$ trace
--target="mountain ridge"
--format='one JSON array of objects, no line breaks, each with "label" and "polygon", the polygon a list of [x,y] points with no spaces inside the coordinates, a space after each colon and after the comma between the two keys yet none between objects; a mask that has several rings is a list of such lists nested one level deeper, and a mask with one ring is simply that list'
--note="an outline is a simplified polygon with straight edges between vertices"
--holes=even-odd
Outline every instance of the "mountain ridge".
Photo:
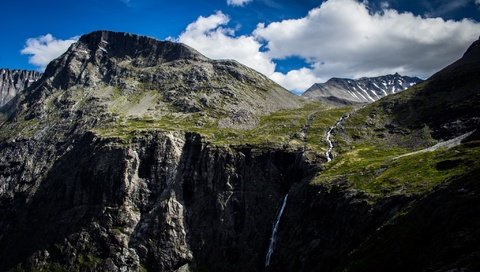
[{"label": "mountain ridge", "polygon": [[390,94],[402,91],[418,83],[422,82],[421,78],[414,77],[402,76],[397,73],[396,74],[373,77],[363,77],[358,79],[338,78],[332,78],[324,83],[316,83],[314,84],[302,94],[302,96],[323,101],[328,101],[347,104],[356,103],[370,103]]},{"label": "mountain ridge", "polygon": [[[252,127],[258,122],[259,116],[276,110],[300,107],[303,101],[263,75],[235,61],[227,60],[210,60],[186,45],[167,41],[159,41],[149,37],[117,32],[97,31],[84,35],[63,54],[48,65],[36,89],[29,92],[21,103],[27,103],[26,111],[36,111],[31,106],[38,105],[44,100],[48,100],[55,96],[70,97],[75,104],[89,96],[101,107],[107,107],[106,111],[114,115],[141,116],[147,115],[155,118],[170,113],[179,114],[204,113],[206,121],[221,119],[222,126]],[[15,108],[23,108],[13,102],[6,115],[11,115]],[[78,91],[75,95],[64,91],[72,88]],[[37,108],[37,114],[43,111]]]}]

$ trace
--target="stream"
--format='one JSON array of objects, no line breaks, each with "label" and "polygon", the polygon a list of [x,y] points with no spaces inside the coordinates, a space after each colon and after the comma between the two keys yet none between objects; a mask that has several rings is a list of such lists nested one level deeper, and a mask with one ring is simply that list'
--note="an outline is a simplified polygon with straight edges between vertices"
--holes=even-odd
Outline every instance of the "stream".
[{"label": "stream", "polygon": [[327,162],[330,162],[333,158],[333,152],[332,154],[333,148],[333,144],[331,140],[332,133],[334,129],[335,129],[345,120],[351,115],[349,114],[345,115],[344,115],[338,120],[336,122],[327,132],[326,136],[326,140],[328,145],[328,148],[326,154]]}]

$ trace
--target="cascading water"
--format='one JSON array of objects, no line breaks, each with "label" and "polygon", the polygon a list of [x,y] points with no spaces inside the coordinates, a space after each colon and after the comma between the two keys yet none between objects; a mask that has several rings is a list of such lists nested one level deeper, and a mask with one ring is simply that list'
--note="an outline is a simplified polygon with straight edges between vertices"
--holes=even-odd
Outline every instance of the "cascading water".
[{"label": "cascading water", "polygon": [[332,160],[333,154],[332,156],[333,144],[331,140],[330,141],[331,135],[331,133],[335,127],[335,125],[328,130],[326,137],[326,139],[328,146],[328,148],[326,154],[327,162],[329,162]]},{"label": "cascading water", "polygon": [[275,248],[277,235],[278,227],[288,199],[288,194],[286,194],[283,200],[282,206],[281,207],[277,215],[275,222],[273,226],[272,233],[270,240],[270,242],[266,256],[265,265],[265,267],[268,267],[270,263],[270,260]]},{"label": "cascading water", "polygon": [[333,153],[332,155],[333,148],[333,144],[331,140],[332,132],[334,129],[338,127],[341,123],[342,122],[347,119],[350,115],[348,114],[349,115],[344,115],[331,127],[330,128],[327,132],[326,136],[326,140],[328,145],[328,148],[326,154],[327,162],[330,162],[333,158]]}]

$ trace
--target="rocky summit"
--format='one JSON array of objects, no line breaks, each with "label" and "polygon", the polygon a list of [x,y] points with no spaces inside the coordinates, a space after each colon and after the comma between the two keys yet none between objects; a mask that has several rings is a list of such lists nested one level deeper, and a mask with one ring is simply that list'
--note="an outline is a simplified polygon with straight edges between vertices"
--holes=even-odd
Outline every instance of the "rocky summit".
[{"label": "rocky summit", "polygon": [[41,78],[33,85],[18,94],[0,110],[0,271],[434,271],[478,271],[480,251],[480,185],[479,91],[480,53],[477,41],[461,59],[424,82],[366,105],[335,105],[295,96],[259,73],[234,61],[209,59],[186,45],[124,33],[97,31],[83,36],[61,56],[50,63]]},{"label": "rocky summit", "polygon": [[403,91],[424,80],[416,77],[401,76],[397,73],[395,74],[376,77],[364,77],[356,80],[352,79],[333,78],[324,83],[317,83],[313,85],[303,93],[303,96],[327,102],[339,104],[366,103],[371,103],[385,96]]},{"label": "rocky summit", "polygon": [[35,71],[21,70],[0,69],[0,107],[4,105],[8,102],[18,93],[22,91],[30,86],[37,80],[41,77],[41,73]]}]

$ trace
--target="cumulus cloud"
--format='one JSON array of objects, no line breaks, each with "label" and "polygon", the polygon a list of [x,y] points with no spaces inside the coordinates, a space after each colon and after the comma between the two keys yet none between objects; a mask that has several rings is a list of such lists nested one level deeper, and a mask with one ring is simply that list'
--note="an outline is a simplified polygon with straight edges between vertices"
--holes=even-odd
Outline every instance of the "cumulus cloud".
[{"label": "cumulus cloud", "polygon": [[290,90],[299,91],[303,91],[307,89],[316,83],[323,81],[323,79],[317,76],[313,70],[309,68],[303,68],[296,70],[292,70],[284,74],[279,72],[275,72],[269,76],[270,78],[285,88]]},{"label": "cumulus cloud", "polygon": [[325,80],[331,77],[352,77],[371,76],[397,72],[410,75],[427,76],[460,57],[469,44],[475,40],[480,32],[480,24],[466,19],[459,21],[446,20],[439,18],[426,18],[408,13],[400,13],[385,6],[383,11],[379,13],[371,13],[365,3],[350,0],[332,0],[324,2],[321,6],[310,11],[306,17],[270,23],[269,25],[259,24],[253,34],[257,39],[266,42],[268,50],[267,55],[275,60],[292,56],[300,56],[312,64],[312,71],[319,78]]},{"label": "cumulus cloud", "polygon": [[243,6],[252,1],[253,0],[227,0],[227,4],[229,5],[236,6]]},{"label": "cumulus cloud", "polygon": [[[458,21],[416,16],[411,13],[402,13],[390,8],[386,1],[381,5],[383,10],[379,12],[369,10],[367,1],[360,2],[353,0],[330,0],[313,9],[303,18],[285,20],[268,24],[259,23],[252,34],[237,36],[234,29],[228,27],[229,17],[221,12],[205,17],[200,17],[194,22],[179,36],[178,40],[187,44],[213,59],[234,59],[263,73],[290,90],[304,90],[314,83],[325,81],[332,77],[358,78],[365,76],[375,76],[394,73],[423,77],[427,77],[460,57],[465,50],[480,35],[480,23],[466,19]],[[298,57],[304,60],[308,66],[285,73],[275,71],[275,60],[284,59],[291,57]]]},{"label": "cumulus cloud", "polygon": [[196,21],[188,25],[185,31],[179,36],[178,41],[186,44],[196,49],[209,58],[218,59],[234,59],[268,76],[272,74],[275,69],[275,65],[271,59],[264,53],[260,51],[262,45],[252,36],[240,35],[242,36],[235,36],[235,30],[226,26],[230,20],[228,16],[219,11],[212,15],[207,17],[200,16]]},{"label": "cumulus cloud", "polygon": [[26,40],[25,47],[21,50],[21,54],[29,55],[29,63],[36,66],[41,70],[44,70],[48,63],[62,54],[68,49],[71,44],[77,41],[79,37],[73,37],[65,40],[57,39],[51,34],[47,34],[34,38],[30,38]]}]

